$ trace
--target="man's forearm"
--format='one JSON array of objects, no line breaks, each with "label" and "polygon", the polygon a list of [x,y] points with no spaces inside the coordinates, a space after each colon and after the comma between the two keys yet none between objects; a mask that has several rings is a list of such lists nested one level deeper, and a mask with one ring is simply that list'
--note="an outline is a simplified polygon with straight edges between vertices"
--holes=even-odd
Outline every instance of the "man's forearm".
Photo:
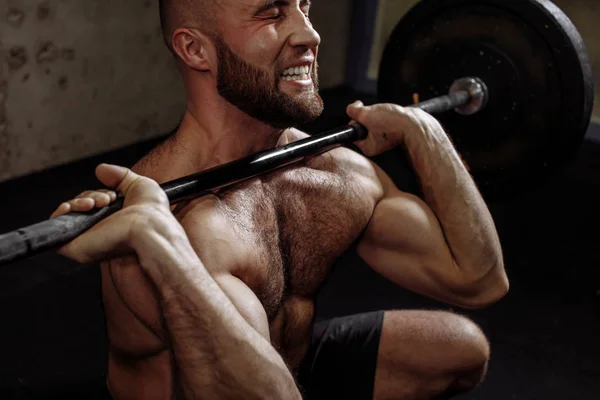
[{"label": "man's forearm", "polygon": [[186,240],[165,243],[162,238],[153,245],[162,246],[161,257],[147,258],[146,265],[152,271],[162,271],[152,279],[158,283],[157,287],[176,369],[177,398],[192,399],[202,398],[211,399],[233,398],[254,399],[289,399],[300,398],[294,379],[281,357],[267,340],[248,324],[204,267]]},{"label": "man's forearm", "polygon": [[466,279],[477,280],[497,268],[503,273],[502,251],[495,226],[489,211],[476,186],[451,142],[439,123],[432,118],[421,119],[420,131],[406,133],[404,140],[404,145],[420,181],[425,200],[438,217],[455,261]]}]

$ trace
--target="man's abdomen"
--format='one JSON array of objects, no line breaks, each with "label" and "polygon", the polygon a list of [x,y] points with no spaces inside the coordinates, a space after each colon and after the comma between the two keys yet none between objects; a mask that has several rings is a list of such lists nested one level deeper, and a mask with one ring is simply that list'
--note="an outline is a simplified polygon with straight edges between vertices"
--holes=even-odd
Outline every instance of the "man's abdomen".
[{"label": "man's abdomen", "polygon": [[314,300],[292,296],[286,299],[280,311],[277,316],[270,324],[271,341],[273,345],[280,353],[290,368],[295,371],[303,359],[310,345],[312,327],[314,316]]}]

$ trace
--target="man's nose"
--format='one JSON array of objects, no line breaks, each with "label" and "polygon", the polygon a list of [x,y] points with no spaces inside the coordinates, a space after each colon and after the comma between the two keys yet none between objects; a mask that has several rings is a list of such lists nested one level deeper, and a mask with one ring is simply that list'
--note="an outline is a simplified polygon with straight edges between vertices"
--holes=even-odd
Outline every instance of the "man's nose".
[{"label": "man's nose", "polygon": [[316,49],[319,45],[321,41],[320,35],[318,33],[314,28],[308,17],[302,12],[298,12],[294,17],[294,31],[290,38],[289,44],[295,47],[299,46],[311,49]]}]

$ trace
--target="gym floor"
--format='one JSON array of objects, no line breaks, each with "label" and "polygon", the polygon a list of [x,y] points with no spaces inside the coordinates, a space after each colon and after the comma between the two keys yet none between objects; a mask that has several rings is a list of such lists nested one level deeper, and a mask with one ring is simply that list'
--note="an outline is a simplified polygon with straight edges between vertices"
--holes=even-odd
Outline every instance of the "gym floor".
[{"label": "gym floor", "polygon": [[[596,247],[599,240],[600,164],[600,124],[593,123],[586,141],[574,163],[546,184],[506,201],[490,204],[504,247],[506,266],[511,282],[511,291],[505,299],[486,310],[474,311],[453,310],[473,318],[489,337],[493,349],[488,378],[481,387],[459,399],[567,399],[590,400],[600,398],[600,297],[600,253]],[[103,383],[106,366],[106,333],[102,310],[98,269],[94,266],[81,266],[53,254],[45,254],[0,270],[0,347],[0,399],[100,399],[109,398]],[[157,139],[12,181],[0,185],[0,233],[44,220],[58,204],[84,190],[98,187],[92,171],[99,162],[109,162],[130,166],[161,139]],[[395,287],[368,269],[350,253],[340,260],[339,266],[318,298],[318,319],[380,309],[452,309],[447,306]],[[326,103],[326,111],[322,118],[304,129],[316,133],[346,123],[345,105],[356,99],[365,98],[342,87],[322,93]]]}]

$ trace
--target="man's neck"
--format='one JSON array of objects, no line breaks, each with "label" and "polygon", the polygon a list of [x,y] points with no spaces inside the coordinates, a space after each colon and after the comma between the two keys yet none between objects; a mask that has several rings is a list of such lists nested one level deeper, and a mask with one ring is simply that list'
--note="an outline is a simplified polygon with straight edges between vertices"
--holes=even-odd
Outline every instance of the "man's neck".
[{"label": "man's neck", "polygon": [[186,157],[194,157],[197,170],[202,170],[226,163],[260,151],[275,147],[283,131],[272,127],[249,116],[230,104],[220,99],[213,103],[204,102],[200,104],[189,101],[186,113],[175,137],[176,142],[185,146]]}]

